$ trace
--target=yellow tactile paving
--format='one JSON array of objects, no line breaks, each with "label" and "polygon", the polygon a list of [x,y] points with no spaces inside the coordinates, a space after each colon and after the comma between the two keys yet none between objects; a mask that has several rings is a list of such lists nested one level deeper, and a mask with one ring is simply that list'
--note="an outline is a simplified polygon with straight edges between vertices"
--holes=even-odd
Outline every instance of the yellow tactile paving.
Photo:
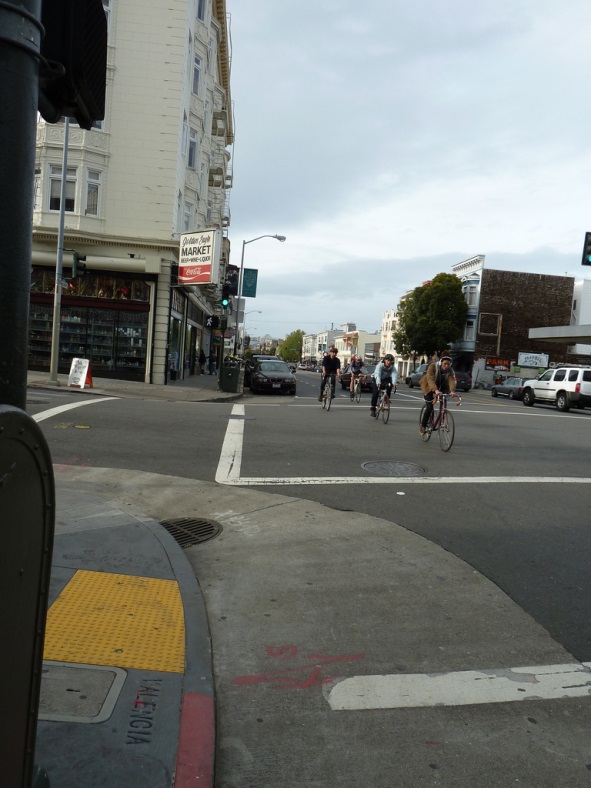
[{"label": "yellow tactile paving", "polygon": [[107,573],[78,570],[48,611],[44,658],[48,660],[180,673],[184,672],[184,619],[182,602],[177,581]]}]

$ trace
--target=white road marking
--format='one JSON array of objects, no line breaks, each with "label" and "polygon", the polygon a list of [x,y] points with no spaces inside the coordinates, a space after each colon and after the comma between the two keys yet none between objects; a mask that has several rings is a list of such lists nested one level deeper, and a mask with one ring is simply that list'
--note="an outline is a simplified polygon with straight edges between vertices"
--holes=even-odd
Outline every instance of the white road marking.
[{"label": "white road marking", "polygon": [[41,412],[31,417],[38,423],[39,422],[69,410],[87,405],[119,399],[118,397],[103,397],[59,406]]},{"label": "white road marking", "polygon": [[239,486],[315,485],[336,484],[396,484],[400,485],[425,484],[499,484],[516,483],[520,484],[529,483],[538,484],[542,483],[575,484],[591,484],[591,478],[575,477],[435,477],[292,477],[246,477],[234,476],[232,480],[225,482]]},{"label": "white road marking", "polygon": [[332,710],[356,710],[452,706],[577,697],[589,697],[591,690],[591,663],[573,663],[569,664],[455,672],[440,674],[403,674],[360,676],[343,679],[324,692]]},{"label": "white road marking", "polygon": [[[240,471],[242,455],[243,438],[244,430],[244,419],[230,419],[227,428],[216,473],[215,481],[221,484],[237,484],[240,479]],[[244,405],[234,405],[231,412],[231,416],[244,416]]]}]

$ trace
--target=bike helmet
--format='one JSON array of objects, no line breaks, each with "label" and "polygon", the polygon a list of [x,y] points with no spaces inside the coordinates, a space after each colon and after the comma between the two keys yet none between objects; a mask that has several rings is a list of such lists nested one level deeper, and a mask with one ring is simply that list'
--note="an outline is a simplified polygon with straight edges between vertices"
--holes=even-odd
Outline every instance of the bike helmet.
[{"label": "bike helmet", "polygon": [[392,354],[386,354],[384,358],[384,361],[389,360],[387,361],[394,362],[394,358]]}]

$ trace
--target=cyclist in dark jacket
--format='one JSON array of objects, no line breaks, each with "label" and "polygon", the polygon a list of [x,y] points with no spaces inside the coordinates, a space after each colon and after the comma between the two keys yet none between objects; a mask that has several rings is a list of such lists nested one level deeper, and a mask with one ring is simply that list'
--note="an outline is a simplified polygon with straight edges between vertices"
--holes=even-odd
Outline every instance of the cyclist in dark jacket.
[{"label": "cyclist in dark jacket", "polygon": [[419,431],[420,436],[424,434],[428,421],[433,410],[435,398],[442,394],[448,394],[455,396],[454,392],[455,388],[455,378],[454,371],[451,365],[452,361],[450,356],[444,355],[438,361],[430,364],[420,381],[420,385],[426,405]]},{"label": "cyclist in dark jacket", "polygon": [[322,367],[320,393],[318,400],[322,402],[322,395],[326,376],[331,376],[331,398],[334,398],[335,394],[335,374],[340,380],[340,360],[337,356],[337,349],[334,347],[330,349],[329,354],[325,356],[322,362]]},{"label": "cyclist in dark jacket", "polygon": [[353,356],[350,363],[351,380],[350,381],[350,397],[352,401],[354,397],[354,384],[355,378],[360,376],[363,373],[364,363],[362,358]]}]

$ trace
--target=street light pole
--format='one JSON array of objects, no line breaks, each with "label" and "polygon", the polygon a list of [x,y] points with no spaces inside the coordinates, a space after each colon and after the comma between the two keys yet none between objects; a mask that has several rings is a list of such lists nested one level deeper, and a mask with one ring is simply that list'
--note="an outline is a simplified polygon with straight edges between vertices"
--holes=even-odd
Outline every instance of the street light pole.
[{"label": "street light pole", "polygon": [[[267,237],[273,238],[281,242],[285,242],[286,237],[282,235],[265,234],[247,241],[243,240],[242,247],[241,260],[239,273],[238,292],[239,301],[242,297],[243,279],[244,264],[245,246],[250,243],[254,242]],[[234,356],[237,352],[238,338],[238,330],[236,329],[234,348]]]}]

